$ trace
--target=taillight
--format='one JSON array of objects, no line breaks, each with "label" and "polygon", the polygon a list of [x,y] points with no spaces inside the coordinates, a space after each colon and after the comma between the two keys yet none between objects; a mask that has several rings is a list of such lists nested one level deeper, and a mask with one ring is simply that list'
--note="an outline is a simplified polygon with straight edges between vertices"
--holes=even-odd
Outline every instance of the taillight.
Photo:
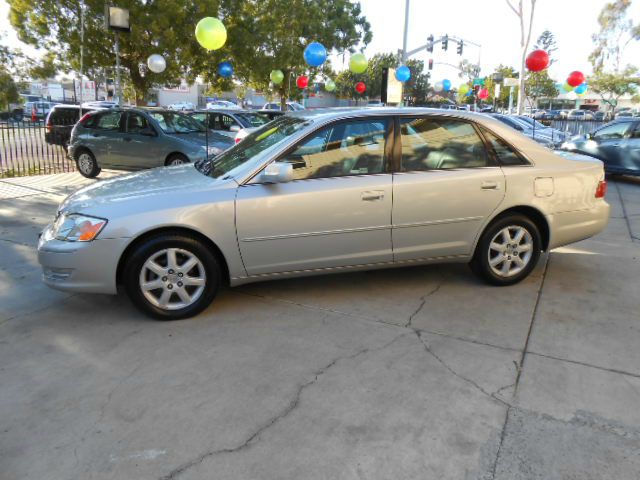
[{"label": "taillight", "polygon": [[607,184],[606,180],[601,180],[599,182],[595,192],[595,198],[604,198],[606,194],[607,190]]},{"label": "taillight", "polygon": [[35,107],[36,106],[32,107],[31,116],[31,120],[32,122],[36,122],[37,120],[37,112]]},{"label": "taillight", "polygon": [[82,124],[85,120],[91,116],[91,112],[87,113],[81,117],[78,123]]},{"label": "taillight", "polygon": [[235,141],[236,145],[238,143],[241,141],[241,138],[237,138],[236,136]]},{"label": "taillight", "polygon": [[47,121],[46,128],[47,132],[49,132],[49,134],[52,130],[52,123],[50,117]]}]

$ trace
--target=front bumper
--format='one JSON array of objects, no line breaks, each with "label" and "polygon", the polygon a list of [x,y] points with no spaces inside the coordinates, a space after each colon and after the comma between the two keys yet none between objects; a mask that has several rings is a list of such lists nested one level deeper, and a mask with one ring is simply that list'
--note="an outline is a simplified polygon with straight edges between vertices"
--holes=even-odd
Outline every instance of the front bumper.
[{"label": "front bumper", "polygon": [[89,242],[71,242],[49,239],[43,234],[40,238],[38,245],[38,260],[43,270],[43,280],[46,285],[57,290],[77,292],[113,294],[117,294],[116,275],[118,262],[128,243],[128,238],[104,239],[99,239]]}]

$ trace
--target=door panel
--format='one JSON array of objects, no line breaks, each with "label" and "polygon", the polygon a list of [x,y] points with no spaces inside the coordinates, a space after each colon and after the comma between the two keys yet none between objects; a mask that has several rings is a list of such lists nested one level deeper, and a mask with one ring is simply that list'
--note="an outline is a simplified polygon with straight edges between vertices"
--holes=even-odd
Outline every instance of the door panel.
[{"label": "door panel", "polygon": [[336,122],[311,134],[278,160],[293,164],[294,180],[287,183],[265,184],[257,183],[239,186],[236,207],[236,222],[238,239],[245,267],[250,275],[375,263],[393,261],[390,230],[392,201],[392,173],[386,173],[386,139],[388,135],[387,120],[368,119]]},{"label": "door panel", "polygon": [[119,143],[114,143],[114,165],[116,161],[118,166],[131,170],[161,166],[164,162],[164,158],[159,158],[161,149],[160,146],[159,137],[144,136],[139,133],[142,130],[152,128],[145,117],[135,112],[127,112],[124,123],[126,132],[122,133]]},{"label": "door panel", "polygon": [[493,156],[488,154],[485,144],[472,124],[463,120],[430,116],[400,119],[401,155],[400,172],[394,175],[394,193],[392,238],[395,261],[402,261],[436,257],[465,255],[470,253],[474,241],[482,224],[501,202],[505,193],[505,179],[501,168],[493,163]]},{"label": "door panel", "polygon": [[117,165],[117,157],[122,139],[122,134],[120,130],[121,120],[123,114],[118,111],[113,112],[107,112],[103,114],[96,120],[95,127],[89,131],[88,135],[90,148],[91,148],[98,162],[101,167]]}]

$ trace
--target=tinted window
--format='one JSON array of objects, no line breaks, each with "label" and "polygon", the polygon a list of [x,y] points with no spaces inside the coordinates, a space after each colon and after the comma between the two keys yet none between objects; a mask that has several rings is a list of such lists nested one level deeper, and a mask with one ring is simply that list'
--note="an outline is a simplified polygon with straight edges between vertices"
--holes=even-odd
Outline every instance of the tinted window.
[{"label": "tinted window", "polygon": [[102,115],[97,119],[96,128],[106,130],[118,130],[120,125],[121,112],[109,112]]},{"label": "tinted window", "polygon": [[[77,108],[71,108],[63,107],[61,108],[56,108],[52,110],[49,119],[49,123],[55,126],[64,126],[73,125],[79,120],[80,114],[80,110]],[[91,110],[83,109],[83,113],[86,113]]]},{"label": "tinted window", "polygon": [[191,118],[185,115],[173,112],[153,112],[149,114],[153,119],[157,121],[164,133],[171,134],[191,133],[198,132],[204,132],[205,130],[202,124]]},{"label": "tinted window", "polygon": [[530,165],[522,156],[517,153],[513,147],[503,140],[497,137],[486,129],[482,129],[484,135],[486,139],[490,144],[494,154],[501,165],[509,166],[510,165]]},{"label": "tinted window", "polygon": [[[204,125],[207,125],[209,129],[210,128],[215,128],[215,115],[210,115],[206,113],[196,113],[190,116],[195,119]],[[207,124],[208,121],[208,126]]]},{"label": "tinted window", "polygon": [[238,125],[238,124],[231,116],[223,114],[219,114],[219,124],[220,130],[229,131],[231,126],[234,125]]},{"label": "tinted window", "polygon": [[387,120],[367,120],[363,121],[340,122],[324,128],[305,140],[281,160],[292,163],[294,168],[294,179],[304,179],[337,177],[341,176],[374,174],[383,172],[385,159],[384,151],[387,127]]},{"label": "tinted window", "polygon": [[139,114],[130,111],[127,115],[127,119],[126,132],[134,134],[139,133],[141,130],[150,128],[146,118]]},{"label": "tinted window", "polygon": [[270,120],[268,116],[263,114],[240,113],[235,115],[242,119],[245,123],[251,127],[257,127],[269,122]]},{"label": "tinted window", "polygon": [[419,171],[441,169],[483,167],[488,165],[488,158],[484,144],[471,124],[463,121],[448,119],[435,119],[427,117],[421,118],[401,118],[401,136],[402,150],[401,171]]},{"label": "tinted window", "polygon": [[604,127],[598,130],[594,133],[593,138],[598,140],[617,139],[623,138],[632,123],[626,122],[618,122]]}]

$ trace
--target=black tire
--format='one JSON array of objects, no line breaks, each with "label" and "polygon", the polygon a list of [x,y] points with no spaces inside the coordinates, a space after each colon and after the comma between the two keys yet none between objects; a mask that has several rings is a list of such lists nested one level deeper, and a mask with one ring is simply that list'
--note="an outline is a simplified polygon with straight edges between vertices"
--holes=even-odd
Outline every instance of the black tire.
[{"label": "black tire", "polygon": [[[485,229],[476,247],[475,253],[470,265],[471,269],[480,277],[490,284],[498,286],[504,286],[516,284],[528,276],[535,267],[539,259],[542,247],[541,236],[535,223],[525,216],[520,214],[506,214],[498,217]],[[499,233],[506,230],[515,236],[521,231],[517,229],[524,229],[526,233],[524,237],[527,241],[521,240],[518,247],[515,243],[510,243]],[[492,243],[499,234],[501,239],[492,245],[497,245],[503,242],[508,246],[501,252],[491,247]],[[524,268],[517,264],[511,272],[510,267],[518,262],[525,262]],[[508,272],[503,274],[506,263]],[[530,245],[530,250],[522,251]],[[490,262],[498,262],[492,266]],[[496,270],[503,271],[497,274]]]},{"label": "black tire", "polygon": [[179,153],[170,154],[165,163],[165,166],[181,165],[182,164],[189,163],[189,159],[184,155]]},{"label": "black tire", "polygon": [[87,178],[95,178],[102,171],[98,164],[92,152],[87,149],[82,148],[78,150],[75,154],[75,159],[77,168],[79,172],[82,175]]},{"label": "black tire", "polygon": [[[217,294],[221,281],[221,269],[214,254],[196,238],[180,234],[160,234],[144,240],[134,248],[125,260],[125,266],[123,277],[125,289],[135,306],[144,313],[159,320],[174,320],[188,318],[196,315],[208,307]],[[193,303],[183,307],[176,306],[182,301],[178,291],[182,287],[185,291],[192,286],[181,286],[179,280],[188,278],[188,272],[184,272],[167,270],[164,275],[151,278],[147,276],[151,271],[144,264],[156,255],[162,256],[165,250],[174,249],[194,256],[202,263],[190,270],[204,268],[204,281],[203,288]],[[150,298],[161,299],[162,295],[170,286],[173,281],[174,289],[170,294],[168,308],[162,308],[157,304],[153,303]],[[147,281],[162,282],[163,287],[153,290],[148,290],[146,295],[141,286],[143,279]],[[195,296],[195,290],[190,290],[188,294]],[[169,265],[158,264],[164,268],[168,269]],[[195,270],[201,276],[202,272]],[[185,259],[182,265],[187,264]],[[182,258],[177,258],[179,263]],[[177,257],[182,256],[179,252]],[[162,260],[160,256],[158,263]],[[175,277],[180,274],[180,278]]]}]

